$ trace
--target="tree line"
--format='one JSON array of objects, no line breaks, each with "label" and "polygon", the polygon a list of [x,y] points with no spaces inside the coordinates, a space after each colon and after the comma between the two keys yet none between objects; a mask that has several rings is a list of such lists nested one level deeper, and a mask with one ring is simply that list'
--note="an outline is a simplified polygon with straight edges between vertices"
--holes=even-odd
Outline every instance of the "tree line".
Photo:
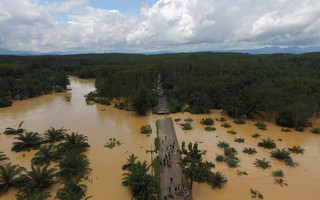
[{"label": "tree line", "polygon": [[[193,113],[208,113],[212,108],[221,109],[230,116],[236,118],[253,118],[262,117],[275,118],[277,123],[284,126],[293,127],[310,125],[306,119],[319,114],[320,97],[320,53],[310,53],[298,55],[282,54],[255,55],[236,53],[219,53],[203,52],[201,53],[187,53],[152,55],[128,54],[99,54],[56,56],[31,56],[27,57],[11,56],[0,56],[0,82],[2,86],[0,90],[0,104],[4,104],[12,99],[31,97],[48,92],[57,86],[66,86],[66,81],[55,83],[54,79],[65,80],[66,74],[70,74],[85,78],[96,78],[96,87],[98,95],[110,98],[124,97],[128,99],[133,109],[144,115],[148,109],[156,105],[156,96],[154,90],[157,86],[157,75],[161,72],[163,85],[168,98],[168,105],[171,112],[181,112],[184,105],[189,105],[185,111]],[[11,82],[19,83],[12,86]]]}]

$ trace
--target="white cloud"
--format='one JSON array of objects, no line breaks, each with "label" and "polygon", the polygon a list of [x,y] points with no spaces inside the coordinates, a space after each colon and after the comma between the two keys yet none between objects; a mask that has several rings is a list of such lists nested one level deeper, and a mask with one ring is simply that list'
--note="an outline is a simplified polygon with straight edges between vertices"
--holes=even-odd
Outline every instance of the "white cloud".
[{"label": "white cloud", "polygon": [[231,1],[219,0],[160,0],[150,7],[144,6],[139,14],[125,14],[115,10],[97,9],[89,6],[89,0],[69,0],[50,3],[36,0],[0,0],[0,47],[15,50],[29,50],[45,52],[60,51],[105,52],[112,51],[133,52],[170,50],[175,51],[185,51],[254,48],[268,46],[305,46],[320,45],[320,0],[271,0],[267,1],[251,0],[235,0]]}]

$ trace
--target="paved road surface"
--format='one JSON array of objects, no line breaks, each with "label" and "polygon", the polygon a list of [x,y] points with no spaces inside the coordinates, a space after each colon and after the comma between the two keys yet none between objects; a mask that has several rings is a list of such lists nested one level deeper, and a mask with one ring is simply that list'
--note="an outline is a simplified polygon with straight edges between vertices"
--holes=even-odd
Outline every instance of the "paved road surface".
[{"label": "paved road surface", "polygon": [[[159,134],[161,145],[159,155],[160,159],[164,159],[166,154],[169,158],[169,152],[173,151],[171,158],[172,166],[168,167],[166,163],[164,168],[162,173],[161,171],[161,178],[162,198],[171,193],[175,197],[170,199],[182,200],[186,199],[190,200],[192,199],[191,195],[187,197],[183,194],[180,196],[175,193],[175,188],[181,190],[182,188],[183,193],[187,193],[187,191],[190,191],[185,176],[182,171],[182,169],[178,163],[180,161],[181,155],[176,151],[180,149],[177,139],[173,124],[172,117],[168,118],[158,119]],[[170,145],[174,146],[172,145],[175,144],[174,148],[170,148]],[[170,183],[170,178],[172,178],[172,183]],[[183,191],[183,185],[186,188]]]}]

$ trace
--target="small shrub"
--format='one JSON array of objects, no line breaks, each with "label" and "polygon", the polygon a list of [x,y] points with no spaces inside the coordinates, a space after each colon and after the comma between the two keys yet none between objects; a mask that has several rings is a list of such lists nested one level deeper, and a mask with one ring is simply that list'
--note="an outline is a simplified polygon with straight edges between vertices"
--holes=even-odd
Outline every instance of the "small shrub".
[{"label": "small shrub", "polygon": [[295,146],[295,144],[292,148],[288,148],[289,151],[296,154],[303,154],[305,150],[306,149],[304,149],[299,146]]},{"label": "small shrub", "polygon": [[208,125],[206,126],[213,125],[214,124],[214,120],[212,118],[206,117],[207,118],[203,118],[200,123],[204,125]]},{"label": "small shrub", "polygon": [[228,166],[234,168],[238,166],[238,164],[239,160],[237,158],[233,157],[228,157],[226,160],[226,164],[227,162]]},{"label": "small shrub", "polygon": [[234,157],[237,153],[236,149],[232,147],[228,147],[224,148],[224,155],[228,157]]},{"label": "small shrub", "polygon": [[249,154],[249,155],[257,153],[256,149],[254,148],[249,148],[245,147],[242,152],[245,153]]},{"label": "small shrub", "polygon": [[282,170],[275,170],[277,171],[272,171],[273,178],[274,177],[284,177],[284,174]]},{"label": "small shrub", "polygon": [[258,198],[263,199],[263,195],[259,192],[260,191],[254,190],[250,188],[250,191],[252,195],[251,199],[252,198]]},{"label": "small shrub", "polygon": [[217,121],[224,122],[226,121],[226,118],[222,117]]},{"label": "small shrub", "polygon": [[226,128],[230,128],[232,126],[228,123],[225,122],[220,126]]},{"label": "small shrub", "polygon": [[105,143],[107,144],[103,146],[110,149],[112,149],[117,146],[120,146],[122,143],[114,138],[109,138],[109,142]]},{"label": "small shrub", "polygon": [[260,134],[256,133],[252,135],[253,138],[257,138],[260,137]]},{"label": "small shrub", "polygon": [[283,148],[282,150],[278,149],[274,151],[273,150],[270,154],[272,158],[273,157],[279,160],[283,160],[291,158],[290,155],[291,153],[287,151]]},{"label": "small shrub", "polygon": [[315,134],[320,134],[320,128],[314,128],[310,131]]},{"label": "small shrub", "polygon": [[276,148],[276,144],[275,144],[274,140],[273,140],[269,138],[267,140],[263,139],[262,138],[262,142],[259,142],[258,145],[259,147],[263,147],[269,149],[271,149]]},{"label": "small shrub", "polygon": [[237,169],[237,175],[239,176],[243,175],[247,175],[249,174],[245,171],[242,171]]},{"label": "small shrub", "polygon": [[141,126],[140,130],[141,134],[151,134],[152,133],[152,129],[150,125],[144,125],[146,126]]},{"label": "small shrub", "polygon": [[193,119],[189,117],[183,120],[187,122],[192,122],[193,120]]},{"label": "small shrub", "polygon": [[215,160],[218,162],[224,162],[224,158],[225,159],[223,155],[217,155]]},{"label": "small shrub", "polygon": [[286,158],[288,159],[284,159],[285,164],[292,167],[298,166],[298,163],[293,161],[293,159],[291,158]]},{"label": "small shrub", "polygon": [[189,123],[184,123],[182,124],[183,128],[181,129],[186,130],[191,130],[192,128],[191,124]]},{"label": "small shrub", "polygon": [[217,188],[215,187],[221,188],[223,184],[227,183],[228,180],[227,179],[221,172],[217,171],[216,173],[211,173],[208,178],[208,182],[212,185],[213,188]]},{"label": "small shrub", "polygon": [[261,122],[259,121],[255,123],[254,126],[256,126],[258,129],[263,130],[267,130],[267,125],[263,123],[265,122]]},{"label": "small shrub", "polygon": [[178,118],[174,119],[175,122],[177,122],[181,121],[181,118]]},{"label": "small shrub", "polygon": [[206,128],[205,126],[205,130],[208,131],[215,131],[217,129],[214,127],[207,126]]},{"label": "small shrub", "polygon": [[304,132],[304,128],[302,127],[296,127],[295,130],[299,132]]},{"label": "small shrub", "polygon": [[220,140],[217,145],[218,147],[223,148],[228,148],[230,146],[229,143],[228,143],[224,141],[221,142]]},{"label": "small shrub", "polygon": [[242,118],[238,118],[233,121],[235,124],[245,124],[245,120]]},{"label": "small shrub", "polygon": [[236,138],[235,137],[234,142],[240,143],[243,143],[245,140],[246,139],[239,137],[241,138]]},{"label": "small shrub", "polygon": [[297,125],[297,126],[302,127],[311,127],[312,125],[312,123],[307,119],[303,119],[305,120],[298,120]]},{"label": "small shrub", "polygon": [[61,86],[56,86],[58,87],[54,87],[55,91],[58,93],[60,93],[64,91],[64,88]]},{"label": "small shrub", "polygon": [[238,133],[232,130],[231,130],[226,132],[229,134],[236,135]]},{"label": "small shrub", "polygon": [[65,98],[66,101],[69,102],[71,101],[71,97],[72,97],[70,93],[66,95]]},{"label": "small shrub", "polygon": [[268,160],[267,162],[265,158],[261,159],[263,160],[259,159],[256,159],[255,163],[254,161],[254,165],[257,167],[261,167],[262,169],[266,169],[270,167],[271,167],[270,163]]},{"label": "small shrub", "polygon": [[282,128],[281,131],[284,132],[292,132],[290,129],[286,128],[287,129]]}]

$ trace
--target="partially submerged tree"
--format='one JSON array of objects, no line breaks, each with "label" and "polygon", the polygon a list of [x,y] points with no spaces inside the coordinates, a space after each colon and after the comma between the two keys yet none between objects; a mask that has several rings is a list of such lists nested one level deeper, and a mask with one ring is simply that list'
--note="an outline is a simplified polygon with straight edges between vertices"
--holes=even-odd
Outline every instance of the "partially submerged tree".
[{"label": "partially submerged tree", "polygon": [[75,199],[79,200],[83,198],[86,194],[87,186],[84,184],[80,184],[83,177],[84,176],[79,176],[75,177],[67,176],[69,177],[65,177],[63,181],[64,187],[58,190],[57,193],[57,198],[62,200],[67,199],[71,199],[69,200]]},{"label": "partially submerged tree", "polygon": [[16,152],[23,151],[30,151],[31,149],[35,150],[39,148],[42,142],[42,138],[40,137],[39,133],[35,132],[27,132],[24,134],[19,134],[19,136],[14,138],[14,139],[18,140],[18,142],[14,142],[11,150]]},{"label": "partially submerged tree", "polygon": [[10,127],[6,128],[4,132],[3,133],[3,134],[8,135],[15,135],[23,133],[25,130],[21,128],[21,127],[24,122],[23,120],[22,123],[21,121],[17,129],[12,128]]},{"label": "partially submerged tree", "polygon": [[5,192],[11,187],[17,187],[18,185],[18,181],[20,173],[27,170],[23,167],[18,166],[20,165],[11,165],[11,163],[10,163],[5,166],[0,166],[0,196]]},{"label": "partially submerged tree", "polygon": [[51,143],[50,145],[45,145],[41,146],[39,150],[31,160],[32,164],[37,165],[43,166],[44,165],[49,165],[51,161],[52,161],[56,162],[62,158],[62,154],[59,152],[58,148]]},{"label": "partially submerged tree", "polygon": [[[212,169],[215,165],[212,163],[207,161],[203,161],[202,155],[206,154],[206,151],[198,149],[198,144],[197,142],[193,144],[190,142],[186,149],[185,142],[182,142],[181,150],[180,152],[183,156],[183,157],[179,163],[183,170],[183,172],[186,176],[190,183],[190,190],[192,190],[193,182],[203,183],[206,182],[213,185],[213,187],[220,185],[218,183],[221,177],[220,174],[215,174],[211,172],[211,167]],[[221,178],[222,182],[227,182],[222,179]]]},{"label": "partially submerged tree", "polygon": [[0,161],[9,160],[9,159],[1,150],[0,153]]},{"label": "partially submerged tree", "polygon": [[49,198],[50,196],[51,198],[51,194],[48,192],[43,193],[38,190],[32,191],[31,189],[27,189],[24,194],[18,193],[17,195],[16,193],[17,200],[44,200]]},{"label": "partially submerged tree", "polygon": [[60,170],[58,173],[58,175],[62,177],[73,176],[80,176],[90,171],[89,165],[90,163],[86,156],[82,154],[77,150],[71,150],[73,151],[66,152],[65,157],[62,161],[60,161],[58,167],[59,165]]},{"label": "partially submerged tree", "polygon": [[82,134],[77,133],[73,132],[70,134],[66,134],[65,137],[65,142],[60,144],[59,147],[59,149],[63,152],[65,152],[73,150],[77,150],[81,152],[82,152],[86,151],[89,146],[90,148],[90,146],[87,141],[87,136],[85,136]]},{"label": "partially submerged tree", "polygon": [[142,163],[139,161],[136,162],[137,157],[135,157],[133,153],[127,161],[128,162],[124,165],[122,167],[123,170],[127,170],[128,172],[123,174],[123,180],[122,185],[130,187],[132,193],[132,197],[135,199],[157,199],[155,195],[159,189],[158,187],[157,189],[157,184],[154,177],[148,174],[147,173],[149,169],[150,165],[147,165],[146,160]]},{"label": "partially submerged tree", "polygon": [[44,142],[48,142],[52,143],[62,141],[65,137],[65,133],[66,129],[60,128],[61,129],[56,129],[52,127],[51,128],[47,130],[44,134]]},{"label": "partially submerged tree", "polygon": [[26,191],[30,188],[31,192],[37,191],[41,191],[44,189],[49,187],[57,182],[53,178],[55,177],[56,173],[55,173],[57,169],[55,168],[48,169],[49,166],[47,165],[43,167],[38,166],[34,168],[33,164],[31,167],[31,171],[28,171],[26,175],[22,175],[19,179],[19,186],[23,188],[24,191]]}]

